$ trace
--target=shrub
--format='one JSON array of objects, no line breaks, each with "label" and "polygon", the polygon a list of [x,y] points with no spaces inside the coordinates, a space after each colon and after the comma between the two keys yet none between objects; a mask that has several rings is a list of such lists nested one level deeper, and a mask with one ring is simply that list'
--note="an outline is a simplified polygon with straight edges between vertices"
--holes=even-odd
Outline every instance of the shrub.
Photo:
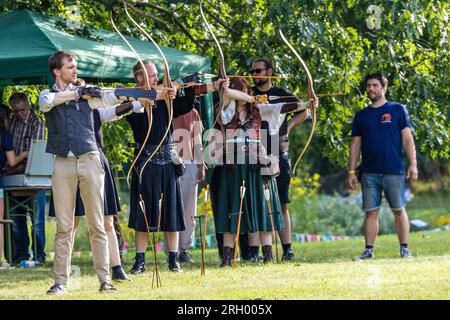
[{"label": "shrub", "polygon": [[[346,235],[350,236],[363,235],[364,214],[361,209],[361,194],[344,197],[337,195],[321,195],[317,193],[320,186],[318,182],[320,176],[316,173],[310,178],[297,179],[291,181],[290,197],[291,201],[289,208],[292,224],[292,231],[299,232],[316,234]],[[395,232],[394,218],[388,206],[383,202],[380,212],[379,218],[380,224],[380,234],[385,234]]]}]

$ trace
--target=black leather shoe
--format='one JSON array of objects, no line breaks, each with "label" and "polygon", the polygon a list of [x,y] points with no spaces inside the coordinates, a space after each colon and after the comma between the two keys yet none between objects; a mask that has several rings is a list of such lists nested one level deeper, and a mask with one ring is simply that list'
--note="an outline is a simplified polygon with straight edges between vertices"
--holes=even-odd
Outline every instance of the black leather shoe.
[{"label": "black leather shoe", "polygon": [[40,265],[44,265],[45,263],[45,257],[43,256],[37,256],[36,262],[40,264]]},{"label": "black leather shoe", "polygon": [[272,254],[272,245],[264,245],[263,247],[262,245],[263,257],[263,262],[266,263],[272,262],[273,259]]},{"label": "black leather shoe", "polygon": [[168,267],[170,271],[175,272],[182,272],[178,259],[178,252],[171,252],[169,251]]},{"label": "black leather shoe", "polygon": [[253,263],[258,263],[261,259],[258,253],[254,254],[255,253],[249,253],[249,255],[248,255],[246,260]]},{"label": "black leather shoe", "polygon": [[224,246],[222,250],[222,256],[221,265],[219,266],[224,267],[231,266],[231,262],[232,258],[233,248]]},{"label": "black leather shoe", "polygon": [[105,281],[100,284],[100,288],[99,290],[100,292],[117,291],[117,289],[110,283]]},{"label": "black leather shoe", "polygon": [[179,262],[182,263],[187,263],[191,264],[195,263],[194,261],[187,250],[182,250],[179,255]]},{"label": "black leather shoe", "polygon": [[115,281],[131,281],[130,279],[125,273],[122,267],[118,267],[120,268],[113,268],[112,271],[112,280]]},{"label": "black leather shoe", "polygon": [[289,248],[283,253],[282,260],[285,261],[292,261],[294,258],[294,254],[292,249],[290,248]]},{"label": "black leather shoe", "polygon": [[58,284],[56,284],[52,286],[47,292],[48,295],[58,295],[65,294],[65,291],[63,286]]},{"label": "black leather shoe", "polygon": [[248,252],[248,256],[247,254],[246,260],[253,263],[257,263],[261,261],[262,261],[262,257],[259,256],[259,246],[250,246]]},{"label": "black leather shoe", "polygon": [[135,261],[135,262],[131,270],[130,269],[130,274],[134,275],[136,274],[140,274],[145,272],[145,256],[142,254],[136,254]]}]

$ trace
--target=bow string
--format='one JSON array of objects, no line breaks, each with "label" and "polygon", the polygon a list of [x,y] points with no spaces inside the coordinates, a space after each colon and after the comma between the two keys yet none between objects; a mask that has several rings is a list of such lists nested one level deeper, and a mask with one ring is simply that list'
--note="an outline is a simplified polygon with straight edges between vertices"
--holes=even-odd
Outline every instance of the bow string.
[{"label": "bow string", "polygon": [[280,35],[282,39],[289,48],[294,54],[300,62],[306,73],[307,77],[307,84],[309,103],[309,108],[311,112],[312,120],[312,126],[308,138],[304,147],[297,159],[293,168],[293,174],[295,178],[296,172],[297,168],[311,141],[314,134],[315,129],[316,125],[316,109],[312,100],[314,100],[317,98],[314,90],[313,83],[313,79],[309,70],[306,64],[301,57],[294,47],[288,41],[281,30],[279,30]]}]

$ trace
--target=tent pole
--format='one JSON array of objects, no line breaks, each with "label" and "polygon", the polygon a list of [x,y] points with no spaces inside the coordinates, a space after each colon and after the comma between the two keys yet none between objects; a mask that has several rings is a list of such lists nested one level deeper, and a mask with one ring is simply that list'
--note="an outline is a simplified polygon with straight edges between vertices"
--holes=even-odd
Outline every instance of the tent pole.
[{"label": "tent pole", "polygon": [[0,86],[0,103],[3,103],[3,101],[4,87],[2,86]]},{"label": "tent pole", "polygon": [[205,129],[209,129],[212,125],[213,119],[213,101],[212,94],[210,93],[205,95],[201,96],[200,101],[200,112],[202,119],[203,124],[205,128]]}]

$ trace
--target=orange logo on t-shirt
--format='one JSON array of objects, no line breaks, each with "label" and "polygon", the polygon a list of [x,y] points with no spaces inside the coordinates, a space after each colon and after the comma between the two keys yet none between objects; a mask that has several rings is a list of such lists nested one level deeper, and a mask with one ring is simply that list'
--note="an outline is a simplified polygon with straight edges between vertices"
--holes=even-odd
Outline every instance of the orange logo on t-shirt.
[{"label": "orange logo on t-shirt", "polygon": [[390,114],[388,113],[386,113],[382,115],[382,121],[380,122],[385,123],[390,123],[392,120],[392,118]]}]

